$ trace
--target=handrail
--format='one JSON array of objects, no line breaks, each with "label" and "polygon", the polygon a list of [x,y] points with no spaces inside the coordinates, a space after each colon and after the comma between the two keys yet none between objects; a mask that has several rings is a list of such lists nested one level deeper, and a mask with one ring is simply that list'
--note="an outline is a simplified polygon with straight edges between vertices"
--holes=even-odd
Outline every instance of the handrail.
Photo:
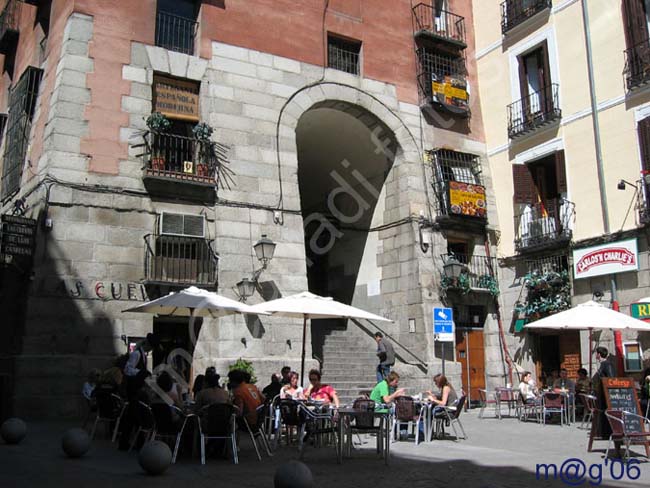
[{"label": "handrail", "polygon": [[[405,350],[408,354],[415,358],[419,363],[414,363],[407,361],[400,355],[396,353],[396,357],[402,362],[406,364],[415,366],[423,372],[428,374],[428,364],[412,352],[406,347],[400,343],[393,337],[378,326],[372,321],[368,319],[364,319],[373,326],[386,337],[390,339],[393,343]],[[370,330],[356,319],[354,318],[350,318],[351,321],[355,323],[358,327],[369,335],[373,335],[371,330]]]}]

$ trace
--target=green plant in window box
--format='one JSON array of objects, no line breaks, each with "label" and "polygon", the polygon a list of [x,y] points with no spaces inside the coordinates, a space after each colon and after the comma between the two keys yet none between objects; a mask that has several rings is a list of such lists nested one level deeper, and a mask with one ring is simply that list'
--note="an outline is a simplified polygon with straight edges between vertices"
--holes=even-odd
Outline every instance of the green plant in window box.
[{"label": "green plant in window box", "polygon": [[500,291],[499,290],[498,284],[496,280],[492,275],[488,274],[484,274],[479,276],[477,286],[480,288],[487,289],[491,295],[495,297],[499,296]]},{"label": "green plant in window box", "polygon": [[235,363],[229,366],[229,371],[239,370],[244,371],[250,374],[251,378],[250,383],[255,384],[257,380],[252,362],[246,360],[241,358],[239,358]]},{"label": "green plant in window box", "polygon": [[210,140],[210,138],[214,131],[212,127],[206,123],[202,122],[196,125],[192,130],[192,132],[195,138],[200,141],[206,141]]},{"label": "green plant in window box", "polygon": [[528,292],[525,305],[521,305],[515,309],[523,313],[527,318],[536,319],[541,318],[567,309],[571,307],[571,288],[568,271],[551,271],[544,273],[540,273],[535,271],[528,274],[524,277],[524,283]]},{"label": "green plant in window box", "polygon": [[164,132],[170,129],[172,123],[161,112],[155,112],[147,117],[146,122],[147,127],[152,131],[159,132]]}]

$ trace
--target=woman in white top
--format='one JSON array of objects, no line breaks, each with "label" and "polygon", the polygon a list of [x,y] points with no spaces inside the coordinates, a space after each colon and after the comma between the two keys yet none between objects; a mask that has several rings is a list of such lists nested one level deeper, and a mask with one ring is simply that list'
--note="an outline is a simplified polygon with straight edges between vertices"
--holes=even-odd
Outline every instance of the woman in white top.
[{"label": "woman in white top", "polygon": [[532,376],[530,372],[527,371],[523,373],[519,386],[519,390],[525,402],[533,404],[540,402],[538,391],[532,379]]},{"label": "woman in white top", "polygon": [[289,384],[283,386],[280,392],[280,398],[283,399],[304,400],[305,398],[303,388],[300,386],[298,386],[298,382],[299,376],[297,372],[293,371],[288,374]]}]

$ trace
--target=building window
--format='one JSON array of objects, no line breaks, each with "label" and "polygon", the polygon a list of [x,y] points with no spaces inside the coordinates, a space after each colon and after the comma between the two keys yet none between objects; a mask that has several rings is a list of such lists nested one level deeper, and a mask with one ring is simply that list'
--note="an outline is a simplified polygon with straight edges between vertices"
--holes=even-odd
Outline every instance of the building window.
[{"label": "building window", "polygon": [[436,197],[437,209],[437,215],[453,215],[463,217],[471,217],[483,219],[487,218],[486,192],[482,182],[480,158],[476,155],[445,149],[437,149],[426,153],[431,166],[433,179],[432,184]]},{"label": "building window", "polygon": [[650,223],[650,117],[639,121],[637,129],[641,160],[641,173],[642,177],[638,185],[638,206],[640,223],[645,224]]},{"label": "building window", "polygon": [[155,44],[166,49],[191,55],[194,54],[195,47],[194,47],[198,24],[196,20],[198,15],[198,7],[200,3],[193,0],[157,0],[156,27]]},{"label": "building window", "polygon": [[432,103],[452,114],[465,117],[469,116],[469,100],[470,94],[465,60],[460,53],[452,54],[420,47],[417,51],[418,63],[418,83],[421,103]]},{"label": "building window", "polygon": [[627,342],[623,344],[624,354],[625,372],[637,372],[642,371],[643,367],[643,363],[642,350],[640,344],[637,342]]},{"label": "building window", "polygon": [[647,0],[623,0],[623,15],[626,44],[624,73],[628,90],[632,90],[650,82],[650,47],[649,36],[650,2]]},{"label": "building window", "polygon": [[567,200],[567,188],[564,155],[564,151],[558,151],[553,154],[535,161],[524,164],[514,164],[512,168],[513,172],[515,228],[515,246],[517,250],[529,249],[543,245],[555,243],[559,240],[570,240],[572,233],[572,226],[574,215],[574,204]]},{"label": "building window", "polygon": [[353,40],[346,40],[341,38],[328,35],[328,67],[334,69],[346,72],[358,76],[360,73],[360,64],[361,42]]},{"label": "building window", "polygon": [[543,11],[552,7],[552,0],[505,0],[501,5],[501,15],[502,19],[501,28],[504,35],[513,28],[521,24],[538,13]]},{"label": "building window", "polygon": [[14,87],[10,90],[4,158],[3,164],[1,197],[4,202],[19,190],[22,174],[22,170],[27,151],[34,113],[36,105],[40,82],[42,77],[43,71],[34,67],[28,67]]}]

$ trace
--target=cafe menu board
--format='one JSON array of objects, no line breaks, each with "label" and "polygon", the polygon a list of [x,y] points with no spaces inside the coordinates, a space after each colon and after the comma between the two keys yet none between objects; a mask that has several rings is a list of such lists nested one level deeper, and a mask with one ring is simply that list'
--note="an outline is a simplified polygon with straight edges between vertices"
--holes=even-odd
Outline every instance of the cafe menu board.
[{"label": "cafe menu board", "polygon": [[[640,408],[635,387],[634,380],[630,378],[602,378],[602,382],[605,394],[607,405],[607,409],[624,411],[639,415],[643,415]],[[624,415],[626,429],[630,432],[645,432],[645,426],[639,417]]]},{"label": "cafe menu board", "polygon": [[13,258],[21,257],[31,259],[34,252],[37,222],[36,220],[23,217],[6,214],[1,216],[0,251],[3,255],[11,256]]},{"label": "cafe menu board", "polygon": [[450,210],[451,214],[482,218],[486,218],[487,214],[486,205],[486,196],[485,187],[456,181],[448,181]]}]

